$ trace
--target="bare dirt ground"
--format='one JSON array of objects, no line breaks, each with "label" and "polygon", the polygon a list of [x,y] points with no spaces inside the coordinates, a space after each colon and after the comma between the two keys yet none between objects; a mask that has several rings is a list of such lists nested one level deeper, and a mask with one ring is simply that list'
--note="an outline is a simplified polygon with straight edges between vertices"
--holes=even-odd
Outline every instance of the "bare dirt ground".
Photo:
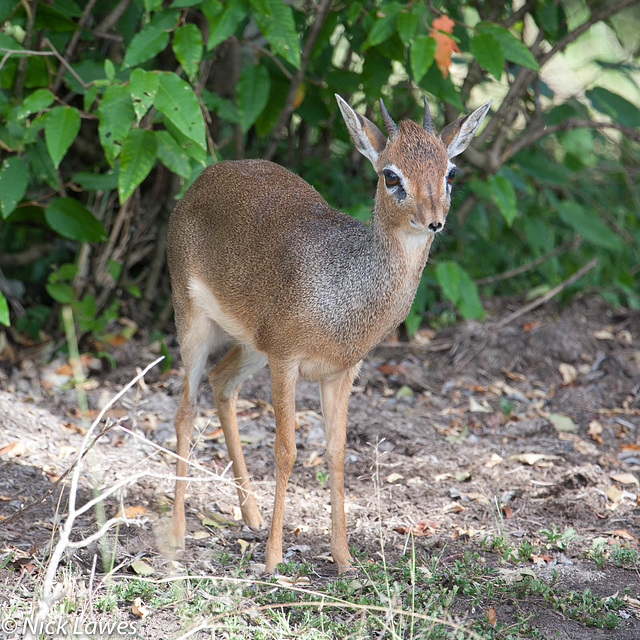
[{"label": "bare dirt ground", "polygon": [[[415,532],[417,553],[454,558],[465,549],[485,551],[480,543],[503,535],[515,548],[526,539],[544,549],[543,529],[572,527],[581,540],[571,542],[562,553],[553,544],[526,564],[536,575],[549,578],[555,570],[557,584],[568,589],[588,589],[601,596],[622,595],[628,586],[634,599],[640,599],[639,567],[597,566],[582,553],[597,539],[637,549],[640,527],[640,312],[610,309],[597,299],[584,299],[562,309],[549,305],[501,327],[499,323],[518,304],[495,303],[486,323],[469,321],[423,336],[422,344],[384,343],[367,358],[350,403],[346,461],[347,520],[352,547],[370,557],[380,553],[381,533],[389,558],[403,553],[409,528]],[[6,518],[42,495],[71,462],[81,440],[75,390],[64,388],[65,374],[24,356],[19,363],[5,363],[0,400],[0,518]],[[172,457],[133,435],[113,429],[98,441],[88,458],[79,500],[91,497],[90,476],[102,487],[147,471],[120,499],[125,507],[139,506],[145,525],[119,529],[116,563],[143,556],[159,573],[173,566],[164,541],[172,492]],[[219,571],[249,550],[255,563],[263,562],[267,531],[255,533],[242,526],[204,526],[201,519],[214,514],[237,519],[235,491],[226,481],[228,458],[219,435],[211,390],[201,384],[199,435],[194,454],[200,466],[191,474],[208,482],[193,482],[188,490],[188,549],[177,559],[191,571]],[[324,439],[316,384],[300,383],[298,390],[298,458],[288,486],[285,534],[285,557],[313,564],[312,582],[336,575],[329,559],[329,484],[325,484]],[[248,465],[263,514],[269,523],[274,483],[274,424],[267,369],[243,385],[239,422]],[[162,374],[157,366],[110,411],[110,419],[170,450],[175,444],[172,426],[182,380],[177,368]],[[54,524],[64,516],[65,500],[58,489],[44,501],[5,524],[0,520],[0,552],[44,559]],[[117,366],[92,373],[88,405],[95,411],[157,355],[150,348],[135,340],[115,350]],[[537,615],[536,624],[545,638],[640,638],[640,612],[630,604],[616,630],[588,629],[531,601],[522,605]],[[86,515],[76,523],[78,539],[96,530],[93,516]],[[82,570],[90,570],[94,548],[77,554]],[[18,580],[7,567],[0,571],[0,584]],[[498,619],[514,617],[512,608],[496,606]],[[107,515],[114,515],[119,505],[115,498],[107,504]],[[175,340],[169,346],[179,366]],[[495,564],[499,554],[486,556]]]}]

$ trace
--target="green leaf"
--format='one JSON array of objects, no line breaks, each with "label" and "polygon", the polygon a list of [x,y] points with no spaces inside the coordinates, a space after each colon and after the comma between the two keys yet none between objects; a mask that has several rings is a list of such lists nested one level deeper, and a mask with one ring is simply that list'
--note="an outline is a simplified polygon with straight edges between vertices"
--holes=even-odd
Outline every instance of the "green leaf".
[{"label": "green leaf", "polygon": [[73,263],[67,263],[60,265],[57,272],[52,273],[49,279],[51,281],[69,281],[73,279],[77,274],[79,270],[77,265]]},{"label": "green leaf", "polygon": [[188,23],[179,27],[174,33],[172,47],[178,61],[182,66],[190,80],[193,81],[198,70],[198,66],[202,58],[203,44],[202,34],[199,28],[193,23]]},{"label": "green leaf", "polygon": [[265,66],[250,64],[243,68],[238,79],[237,88],[236,100],[240,118],[240,122],[243,132],[246,132],[259,116],[265,107],[269,98],[270,82],[270,76]]},{"label": "green leaf", "polygon": [[191,163],[189,155],[183,150],[179,144],[167,130],[162,131],[155,131],[157,146],[157,157],[169,170],[186,179],[191,176]]},{"label": "green leaf", "polygon": [[[365,41],[362,46],[362,50],[375,46],[385,41],[391,37],[395,31],[400,5],[395,3],[390,3],[379,9],[374,9],[375,21]],[[383,15],[377,17],[378,11]]]},{"label": "green leaf", "polygon": [[207,43],[207,49],[210,50],[228,38],[235,32],[239,25],[247,16],[248,10],[244,2],[229,2],[221,13],[215,14],[209,18],[209,35]]},{"label": "green leaf", "polygon": [[9,310],[7,301],[4,295],[0,291],[0,323],[6,326],[10,326]]},{"label": "green leaf", "polygon": [[117,188],[117,173],[112,169],[104,173],[98,173],[90,171],[73,173],[71,180],[76,183],[86,190],[97,191],[109,191]]},{"label": "green leaf", "polygon": [[118,189],[120,204],[124,203],[137,187],[147,176],[155,164],[157,147],[155,135],[152,131],[140,129],[132,129],[123,145],[120,154],[120,167],[118,177]]},{"label": "green leaf", "polygon": [[113,81],[116,75],[116,71],[114,63],[110,59],[106,58],[104,62],[104,70],[105,76],[108,80]]},{"label": "green leaf", "polygon": [[410,62],[413,78],[416,83],[420,82],[433,62],[436,49],[436,42],[434,38],[424,35],[418,35],[411,46],[410,55]]},{"label": "green leaf", "polygon": [[571,201],[564,201],[558,204],[558,210],[561,220],[573,228],[586,240],[594,245],[613,250],[618,251],[622,249],[622,243],[619,237],[608,227],[602,222],[595,211],[592,208],[586,209],[577,202]]},{"label": "green leaf", "polygon": [[473,318],[482,319],[484,315],[484,311],[478,293],[476,285],[465,270],[456,262],[449,261],[445,261],[438,264],[436,268],[436,276],[445,296],[455,304],[462,316],[466,319]]},{"label": "green leaf", "polygon": [[22,105],[16,113],[16,118],[20,120],[24,119],[35,113],[36,113],[45,109],[51,105],[55,99],[55,97],[52,92],[47,89],[37,89],[25,98]]},{"label": "green leaf", "polygon": [[71,107],[55,106],[47,116],[45,123],[45,142],[55,168],[58,168],[62,159],[75,139],[80,129],[80,115],[76,108]]},{"label": "green leaf", "polygon": [[69,31],[75,31],[79,27],[66,13],[44,3],[39,3],[35,17],[35,22],[34,26],[36,30],[46,29],[51,33]]},{"label": "green leaf", "polygon": [[123,63],[123,67],[132,67],[140,64],[154,57],[167,47],[169,40],[169,35],[165,30],[153,25],[148,25],[139,32],[134,35],[126,51]]},{"label": "green leaf", "polygon": [[63,237],[84,242],[97,242],[106,239],[106,234],[102,225],[80,202],[72,198],[59,198],[52,201],[45,210],[45,219],[50,228]]},{"label": "green leaf", "polygon": [[23,198],[26,192],[29,180],[29,165],[23,158],[16,156],[9,156],[4,160],[0,166],[0,208],[3,219],[6,219],[15,209],[17,205]]},{"label": "green leaf", "polygon": [[192,89],[187,83],[174,73],[159,73],[159,88],[154,103],[155,107],[169,119],[183,134],[198,144],[202,149],[206,149],[205,130],[204,123],[198,100]]},{"label": "green leaf", "polygon": [[54,167],[44,139],[38,138],[33,144],[29,144],[26,148],[24,157],[28,160],[30,168],[30,180],[35,184],[39,183],[47,184],[56,192],[59,188],[59,182],[58,175]]},{"label": "green leaf", "polygon": [[83,96],[83,108],[86,112],[90,112],[101,90],[101,88],[97,84],[93,84],[88,87]]},{"label": "green leaf", "polygon": [[50,296],[56,301],[62,304],[69,304],[75,300],[75,293],[72,286],[70,284],[62,282],[57,283],[47,282],[45,287]]},{"label": "green leaf", "polygon": [[486,180],[491,193],[492,199],[495,203],[502,214],[509,227],[511,226],[516,215],[517,211],[517,200],[514,188],[507,178],[500,176],[491,176]]},{"label": "green leaf", "polygon": [[601,87],[596,87],[587,91],[586,94],[595,109],[609,116],[612,120],[616,121],[625,126],[632,127],[640,127],[640,110],[634,105],[621,96]]},{"label": "green leaf", "polygon": [[186,153],[204,168],[207,158],[207,150],[201,147],[189,138],[184,135],[171,121],[167,120],[165,124],[167,130],[170,134],[178,143],[184,151]]},{"label": "green leaf", "polygon": [[121,272],[122,268],[122,264],[114,260],[110,259],[109,258],[107,267],[110,275],[114,282],[117,282]]},{"label": "green leaf", "polygon": [[413,40],[419,25],[419,17],[414,13],[406,10],[404,11],[400,11],[397,16],[396,27],[398,33],[405,46],[409,46]]},{"label": "green leaf", "polygon": [[474,35],[470,42],[470,49],[479,64],[495,77],[499,81],[502,75],[504,64],[504,55],[499,41],[492,35],[486,32],[479,32]]},{"label": "green leaf", "polygon": [[145,71],[139,68],[135,68],[131,73],[129,83],[129,88],[136,117],[139,122],[153,104],[159,85],[159,81],[158,74],[152,71]]},{"label": "green leaf", "polygon": [[505,28],[499,25],[491,23],[481,23],[478,27],[479,31],[491,35],[499,42],[505,59],[525,67],[535,70],[539,70],[539,66],[535,58],[529,49],[515,35]]},{"label": "green leaf", "polygon": [[301,63],[300,44],[294,20],[292,8],[281,0],[253,0],[252,4],[254,8],[254,17],[259,28],[269,43],[272,53],[281,56],[295,67],[299,68]]},{"label": "green leaf", "polygon": [[119,152],[120,145],[127,135],[135,115],[133,110],[131,97],[128,86],[118,84],[114,84],[107,87],[99,104],[98,109],[99,120],[98,129],[100,141],[108,161],[112,166]]}]

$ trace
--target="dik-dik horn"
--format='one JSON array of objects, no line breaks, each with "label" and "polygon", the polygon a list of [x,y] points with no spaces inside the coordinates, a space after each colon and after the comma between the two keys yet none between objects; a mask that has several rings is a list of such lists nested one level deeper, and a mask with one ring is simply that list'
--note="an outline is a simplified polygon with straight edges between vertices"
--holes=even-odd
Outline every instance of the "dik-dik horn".
[{"label": "dik-dik horn", "polygon": [[348,399],[363,356],[407,316],[435,235],[444,228],[456,169],[452,159],[466,149],[489,108],[490,102],[435,133],[426,99],[423,124],[405,120],[396,125],[380,100],[386,137],[375,124],[335,96],[356,149],[371,162],[378,176],[374,209],[368,226],[333,208],[306,181],[277,164],[261,160],[223,161],[204,170],[174,209],[168,226],[168,255],[176,322],[185,376],[176,422],[178,463],[172,529],[173,543],[184,546],[185,525],[184,504],[188,457],[195,416],[197,389],[210,352],[223,345],[230,348],[208,374],[234,472],[243,518],[251,528],[263,525],[242,451],[236,417],[236,401],[242,381],[269,363],[276,424],[275,454],[276,470],[275,502],[266,552],[266,568],[270,573],[282,559],[282,540],[286,485],[296,457],[295,432],[295,387],[299,378],[318,380],[325,424],[332,511],[331,554],[341,572],[351,567],[344,510],[344,461]]}]

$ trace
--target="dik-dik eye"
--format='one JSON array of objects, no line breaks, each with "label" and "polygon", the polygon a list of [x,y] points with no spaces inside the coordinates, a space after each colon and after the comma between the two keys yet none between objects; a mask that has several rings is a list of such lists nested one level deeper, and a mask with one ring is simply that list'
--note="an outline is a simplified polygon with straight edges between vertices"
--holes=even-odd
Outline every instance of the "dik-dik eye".
[{"label": "dik-dik eye", "polygon": [[400,185],[400,180],[397,174],[390,170],[386,170],[382,173],[384,173],[385,183],[388,188],[392,188]]},{"label": "dik-dik eye", "polygon": [[446,181],[450,186],[452,184],[455,178],[456,172],[456,168],[452,167],[449,171],[446,177]]}]

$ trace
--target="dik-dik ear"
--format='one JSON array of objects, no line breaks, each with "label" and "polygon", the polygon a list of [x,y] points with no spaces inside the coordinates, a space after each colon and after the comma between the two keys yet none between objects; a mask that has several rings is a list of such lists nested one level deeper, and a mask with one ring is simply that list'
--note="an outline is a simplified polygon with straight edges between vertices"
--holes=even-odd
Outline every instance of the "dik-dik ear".
[{"label": "dik-dik ear", "polygon": [[453,158],[463,152],[468,146],[489,109],[492,101],[490,100],[470,114],[462,117],[445,127],[440,133],[440,137],[446,148],[449,158]]},{"label": "dik-dik ear", "polygon": [[386,146],[387,140],[383,133],[379,130],[377,126],[364,116],[354,110],[337,94],[335,94],[339,107],[348,130],[356,148],[360,153],[370,160],[376,170],[377,168],[378,158]]}]

